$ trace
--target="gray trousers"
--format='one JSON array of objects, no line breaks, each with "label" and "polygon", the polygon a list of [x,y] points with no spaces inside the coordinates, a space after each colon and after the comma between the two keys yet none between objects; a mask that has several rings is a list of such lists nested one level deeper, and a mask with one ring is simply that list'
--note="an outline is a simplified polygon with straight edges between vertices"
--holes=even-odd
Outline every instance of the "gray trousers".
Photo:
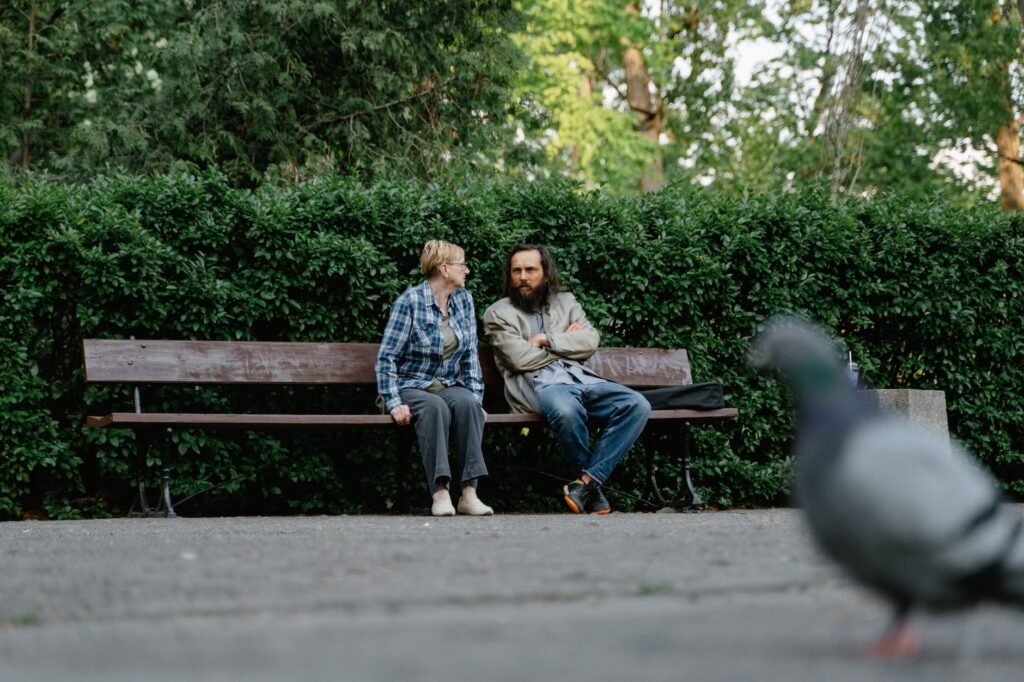
[{"label": "gray trousers", "polygon": [[[470,390],[460,386],[451,386],[436,394],[421,389],[407,388],[400,391],[401,400],[411,409],[424,467],[428,489],[432,494],[441,478],[459,482],[461,487],[468,484],[475,487],[476,479],[488,474],[481,447],[484,419],[483,411]],[[448,459],[450,437],[457,465],[456,476],[452,475]]]}]

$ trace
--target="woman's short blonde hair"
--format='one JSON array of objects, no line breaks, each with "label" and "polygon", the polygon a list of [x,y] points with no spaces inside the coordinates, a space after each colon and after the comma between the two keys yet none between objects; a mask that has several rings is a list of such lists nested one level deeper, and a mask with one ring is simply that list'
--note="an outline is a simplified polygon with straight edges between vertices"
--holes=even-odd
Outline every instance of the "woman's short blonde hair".
[{"label": "woman's short blonde hair", "polygon": [[464,257],[464,250],[459,246],[443,240],[432,240],[425,243],[420,259],[420,269],[424,276],[430,278],[436,275],[440,265],[461,261]]}]

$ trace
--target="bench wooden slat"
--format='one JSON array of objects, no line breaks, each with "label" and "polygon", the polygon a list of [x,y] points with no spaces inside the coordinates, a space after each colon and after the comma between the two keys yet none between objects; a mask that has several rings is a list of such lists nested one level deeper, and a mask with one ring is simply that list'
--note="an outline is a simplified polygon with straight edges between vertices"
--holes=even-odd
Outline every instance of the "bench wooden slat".
[{"label": "bench wooden slat", "polygon": [[688,354],[685,349],[615,348],[600,348],[585,364],[603,377],[634,388],[646,388],[693,384]]},{"label": "bench wooden slat", "polygon": [[104,383],[228,384],[237,383],[274,384],[375,384],[376,378],[373,367],[379,344],[356,344],[277,342],[171,341],[161,340],[107,340],[87,339],[83,342],[86,381]]},{"label": "bench wooden slat", "polygon": [[[100,416],[87,416],[87,425],[92,428],[146,426],[182,426],[226,428],[260,426],[307,426],[311,427],[342,426],[386,426],[394,423],[389,415],[334,415],[312,414],[219,414],[197,413],[148,413],[121,412]],[[738,416],[734,407],[715,410],[702,411],[690,410],[668,410],[652,411],[650,421],[683,419],[700,423],[726,420]],[[544,422],[538,414],[488,414],[487,425],[506,426],[525,425]]]},{"label": "bench wooden slat", "polygon": [[219,413],[152,413],[117,412],[102,416],[87,416],[87,425],[96,428],[107,426],[142,426],[147,425],[231,427],[268,426],[329,426],[352,425],[387,425],[393,423],[391,415],[343,415],[307,414],[241,414]]},{"label": "bench wooden slat", "polygon": [[710,410],[676,409],[670,410],[656,410],[651,412],[649,421],[668,420],[684,420],[693,423],[711,423],[729,420],[738,417],[738,410],[734,408],[722,408]]},{"label": "bench wooden slat", "polygon": [[[373,368],[379,344],[306,343],[302,342],[249,342],[86,339],[83,343],[86,381],[95,383],[250,384],[376,384],[376,377]],[[607,378],[627,386],[648,387],[691,384],[692,380],[686,349],[600,348],[586,364]],[[500,385],[502,381],[489,347],[480,347],[480,356],[485,385]]]}]

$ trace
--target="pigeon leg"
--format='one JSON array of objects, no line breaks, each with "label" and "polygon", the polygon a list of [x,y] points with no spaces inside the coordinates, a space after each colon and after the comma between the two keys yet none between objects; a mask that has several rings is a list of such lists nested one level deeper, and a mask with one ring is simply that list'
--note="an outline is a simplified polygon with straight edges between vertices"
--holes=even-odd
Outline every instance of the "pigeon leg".
[{"label": "pigeon leg", "polygon": [[869,647],[866,653],[871,657],[889,659],[907,659],[915,657],[920,652],[921,642],[921,633],[918,623],[911,615],[909,608],[900,606],[896,610],[893,620],[879,640]]}]

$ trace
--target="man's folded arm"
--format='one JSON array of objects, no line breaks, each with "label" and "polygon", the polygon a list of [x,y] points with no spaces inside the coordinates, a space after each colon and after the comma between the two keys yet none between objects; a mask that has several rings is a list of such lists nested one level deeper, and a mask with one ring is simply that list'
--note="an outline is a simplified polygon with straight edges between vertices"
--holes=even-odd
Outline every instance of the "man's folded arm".
[{"label": "man's folded arm", "polygon": [[551,332],[547,334],[550,345],[550,351],[559,356],[579,361],[585,360],[595,353],[599,346],[600,338],[599,332],[590,325],[580,304],[573,300],[569,318],[569,325],[579,322],[585,327],[575,331]]},{"label": "man's folded arm", "polygon": [[516,331],[515,326],[489,309],[485,315],[484,320],[490,344],[507,369],[516,372],[536,371],[556,359],[545,349],[533,346]]}]

